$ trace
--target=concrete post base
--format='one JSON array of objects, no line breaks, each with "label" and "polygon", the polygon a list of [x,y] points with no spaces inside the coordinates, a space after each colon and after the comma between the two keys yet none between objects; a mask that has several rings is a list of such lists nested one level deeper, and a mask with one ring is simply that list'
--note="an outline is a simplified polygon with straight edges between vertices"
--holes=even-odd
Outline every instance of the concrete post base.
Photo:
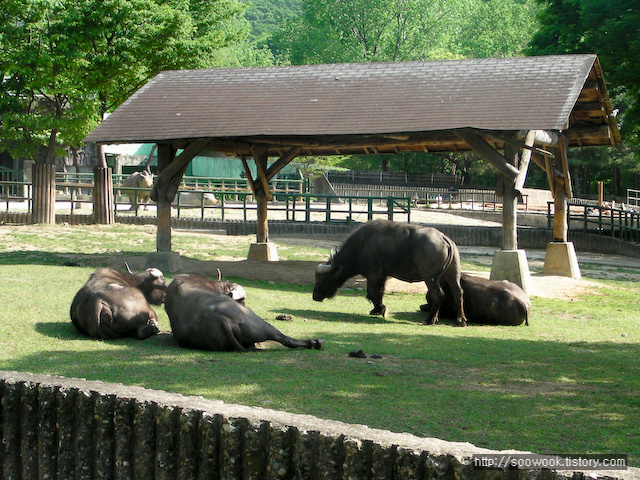
[{"label": "concrete post base", "polygon": [[251,261],[279,261],[277,250],[277,246],[272,243],[268,242],[266,243],[257,243],[251,244],[247,259]]},{"label": "concrete post base", "polygon": [[551,242],[547,244],[544,264],[543,269],[543,273],[549,275],[556,275],[570,277],[574,279],[581,279],[581,274],[573,242]]},{"label": "concrete post base", "polygon": [[180,254],[177,252],[161,252],[157,251],[148,254],[146,259],[145,268],[150,268],[154,267],[159,269],[164,273],[176,273],[182,271],[182,264]]},{"label": "concrete post base", "polygon": [[491,280],[508,280],[518,285],[527,293],[531,293],[531,282],[529,269],[525,251],[523,250],[499,250],[494,252],[491,272],[490,277]]}]

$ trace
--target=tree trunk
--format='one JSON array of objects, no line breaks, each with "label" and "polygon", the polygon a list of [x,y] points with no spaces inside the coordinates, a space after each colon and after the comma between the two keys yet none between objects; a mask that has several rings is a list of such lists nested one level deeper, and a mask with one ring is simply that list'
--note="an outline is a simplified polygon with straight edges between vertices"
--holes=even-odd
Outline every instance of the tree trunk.
[{"label": "tree trunk", "polygon": [[33,197],[31,223],[38,224],[55,224],[55,165],[49,164],[39,164],[37,163],[33,165],[32,184]]},{"label": "tree trunk", "polygon": [[103,224],[108,225],[113,224],[115,219],[113,187],[112,178],[112,173],[111,168],[105,167],[96,167],[94,170],[94,184],[93,193],[94,215],[94,222],[97,224]]}]

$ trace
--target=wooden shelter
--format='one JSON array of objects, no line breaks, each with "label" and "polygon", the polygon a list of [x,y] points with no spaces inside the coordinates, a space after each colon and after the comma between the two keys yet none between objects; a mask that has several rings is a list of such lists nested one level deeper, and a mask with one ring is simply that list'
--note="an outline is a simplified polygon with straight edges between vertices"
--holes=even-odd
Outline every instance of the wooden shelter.
[{"label": "wooden shelter", "polygon": [[[504,203],[502,250],[517,250],[515,200],[523,186],[531,160],[547,172],[556,207],[554,241],[566,243],[567,229],[565,217],[567,199],[572,195],[566,149],[572,147],[614,145],[621,142],[600,65],[596,55],[561,55],[551,56],[415,62],[344,64],[168,71],[160,73],[127,100],[84,139],[88,142],[106,143],[149,142],[158,144],[159,173],[154,186],[158,206],[157,251],[171,251],[170,205],[184,171],[191,159],[204,150],[222,151],[242,158],[258,205],[257,243],[268,244],[267,204],[271,197],[268,181],[295,157],[312,155],[394,153],[406,151],[449,152],[474,150],[495,167],[503,179]],[[251,178],[248,161],[256,162],[257,178]]]}]

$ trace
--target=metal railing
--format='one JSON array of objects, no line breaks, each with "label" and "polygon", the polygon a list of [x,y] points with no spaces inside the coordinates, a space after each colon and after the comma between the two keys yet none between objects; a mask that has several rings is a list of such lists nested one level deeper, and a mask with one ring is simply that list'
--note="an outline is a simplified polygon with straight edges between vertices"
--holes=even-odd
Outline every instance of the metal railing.
[{"label": "metal railing", "polygon": [[[290,221],[322,221],[328,223],[344,222],[349,223],[363,219],[370,220],[377,216],[383,216],[389,219],[400,219],[410,222],[412,199],[404,197],[385,197],[339,196],[302,193],[287,193],[281,191],[274,193],[274,201],[269,203],[269,213],[279,213],[282,219]],[[202,220],[254,220],[257,216],[257,205],[251,192],[244,191],[180,189],[173,204],[176,218],[198,218]],[[93,184],[80,177],[76,177],[71,181],[56,183],[56,207],[58,211],[72,215],[86,215],[85,211],[91,211],[93,204],[92,194]],[[128,196],[128,192],[151,192],[151,188],[128,187],[116,186],[114,198],[116,214],[138,216],[143,215],[156,216],[156,204],[148,206],[139,202],[137,195],[132,195],[132,202]],[[26,182],[0,182],[0,186],[22,186],[28,194],[24,196],[17,196],[8,194],[0,195],[0,205],[8,212],[17,208],[27,211],[31,211],[31,184]]]},{"label": "metal railing", "polygon": [[[612,237],[634,242],[640,242],[640,213],[636,210],[625,208],[618,208],[607,205],[603,206],[584,204],[576,204],[571,202],[567,211],[567,223],[570,230],[580,230],[591,233],[595,233],[608,235]],[[548,226],[551,230],[553,222],[553,202],[548,202],[547,208],[548,222]]]},{"label": "metal railing", "polygon": [[627,205],[634,207],[637,211],[640,207],[640,190],[634,189],[627,189]]}]

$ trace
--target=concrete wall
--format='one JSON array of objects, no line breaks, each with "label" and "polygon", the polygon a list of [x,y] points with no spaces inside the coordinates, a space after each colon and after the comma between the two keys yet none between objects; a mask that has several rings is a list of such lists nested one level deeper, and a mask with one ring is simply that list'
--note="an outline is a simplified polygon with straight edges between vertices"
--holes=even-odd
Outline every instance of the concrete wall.
[{"label": "concrete wall", "polygon": [[[116,384],[14,372],[0,371],[0,471],[3,479],[152,479],[437,479],[509,479],[520,478],[552,480],[570,478],[583,479],[582,473],[546,471],[481,470],[472,466],[472,454],[496,453],[467,443],[455,443],[423,438],[319,419],[314,417],[236,405]],[[615,472],[598,472],[598,478],[626,479],[639,474],[638,468]]]}]

